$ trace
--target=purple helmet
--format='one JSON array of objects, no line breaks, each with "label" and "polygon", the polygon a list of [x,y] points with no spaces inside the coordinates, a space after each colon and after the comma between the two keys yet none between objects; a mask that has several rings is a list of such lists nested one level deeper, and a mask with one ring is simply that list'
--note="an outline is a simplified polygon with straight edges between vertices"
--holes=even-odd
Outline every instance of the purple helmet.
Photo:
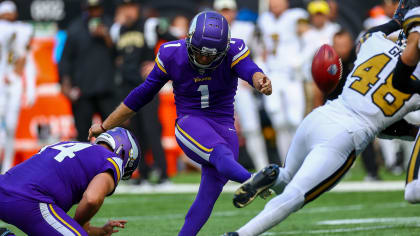
[{"label": "purple helmet", "polygon": [[122,179],[125,180],[129,179],[134,171],[137,167],[139,163],[140,157],[139,159],[140,151],[139,146],[137,141],[134,135],[129,131],[121,127],[117,127],[101,134],[96,138],[95,143],[97,144],[103,142],[109,145],[120,158],[123,159],[123,174]]},{"label": "purple helmet", "polygon": [[[186,42],[189,60],[192,65],[198,69],[202,70],[209,69],[214,69],[221,64],[229,49],[230,43],[230,31],[228,23],[222,15],[213,11],[205,11],[199,13],[194,17],[190,26]],[[198,54],[214,57],[214,58],[209,64],[205,65],[198,63],[195,56]]]}]

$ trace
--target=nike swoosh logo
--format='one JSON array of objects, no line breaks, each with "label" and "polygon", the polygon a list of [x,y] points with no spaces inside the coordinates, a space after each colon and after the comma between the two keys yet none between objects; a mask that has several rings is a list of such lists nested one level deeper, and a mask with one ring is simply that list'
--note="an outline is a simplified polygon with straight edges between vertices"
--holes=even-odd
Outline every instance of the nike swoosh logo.
[{"label": "nike swoosh logo", "polygon": [[229,128],[227,129],[231,131],[237,131],[235,129]]},{"label": "nike swoosh logo", "polygon": [[239,48],[239,50],[242,50],[244,46],[243,43]]}]

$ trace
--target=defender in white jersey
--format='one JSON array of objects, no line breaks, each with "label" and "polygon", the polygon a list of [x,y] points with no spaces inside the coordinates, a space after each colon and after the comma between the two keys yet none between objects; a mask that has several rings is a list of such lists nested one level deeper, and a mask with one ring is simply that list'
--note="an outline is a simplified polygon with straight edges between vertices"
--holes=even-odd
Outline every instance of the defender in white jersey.
[{"label": "defender in white jersey", "polygon": [[[393,82],[393,73],[402,51],[400,47],[386,38],[384,32],[371,31],[361,39],[362,41],[354,69],[348,77],[342,95],[338,98],[315,110],[307,116],[299,127],[293,140],[286,159],[285,167],[281,169],[273,189],[280,194],[267,203],[264,210],[237,231],[236,235],[245,236],[261,234],[282,221],[290,214],[299,209],[333,187],[351,167],[356,157],[376,135],[392,124],[402,119],[408,112],[420,109],[420,95],[401,92],[394,88]],[[246,183],[239,188],[233,201],[241,201],[240,197],[247,197]],[[389,23],[393,28],[397,28],[401,25],[395,20]],[[420,79],[420,69],[416,69],[414,76]],[[244,206],[250,202],[242,201]]]}]

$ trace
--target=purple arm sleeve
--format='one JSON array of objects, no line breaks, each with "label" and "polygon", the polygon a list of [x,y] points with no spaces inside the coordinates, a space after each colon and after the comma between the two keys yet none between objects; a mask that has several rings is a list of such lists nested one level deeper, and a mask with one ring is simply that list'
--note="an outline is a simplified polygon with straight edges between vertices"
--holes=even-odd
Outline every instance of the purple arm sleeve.
[{"label": "purple arm sleeve", "polygon": [[238,77],[246,81],[254,88],[252,79],[253,75],[257,72],[259,72],[263,73],[263,71],[253,62],[249,56],[247,56],[239,62],[232,68],[235,74],[239,76]]},{"label": "purple arm sleeve", "polygon": [[155,64],[154,68],[145,81],[145,82],[140,85],[130,92],[130,94],[124,99],[124,104],[132,110],[136,112],[142,107],[153,99],[154,95],[158,93],[159,91],[165,84],[169,80],[165,73],[161,71],[157,65]]}]

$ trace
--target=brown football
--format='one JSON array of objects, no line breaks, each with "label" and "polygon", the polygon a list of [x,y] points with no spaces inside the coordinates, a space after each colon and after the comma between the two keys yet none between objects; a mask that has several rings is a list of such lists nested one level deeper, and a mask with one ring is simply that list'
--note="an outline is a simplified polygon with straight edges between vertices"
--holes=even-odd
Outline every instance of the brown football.
[{"label": "brown football", "polygon": [[332,47],[327,44],[323,44],[318,50],[315,54],[313,58],[311,71],[312,75],[314,81],[318,87],[324,94],[328,94],[334,90],[342,76],[342,64],[340,58]]}]

